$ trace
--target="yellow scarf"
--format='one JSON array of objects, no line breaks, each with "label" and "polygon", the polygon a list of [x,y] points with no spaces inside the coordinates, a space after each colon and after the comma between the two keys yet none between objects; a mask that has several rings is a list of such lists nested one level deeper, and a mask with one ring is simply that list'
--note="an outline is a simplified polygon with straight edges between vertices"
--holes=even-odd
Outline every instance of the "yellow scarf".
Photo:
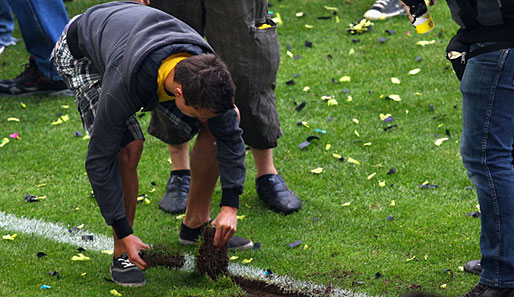
[{"label": "yellow scarf", "polygon": [[158,86],[157,93],[159,101],[160,102],[168,101],[176,99],[174,98],[176,97],[168,95],[164,88],[164,82],[169,74],[175,67],[179,62],[191,56],[190,54],[186,53],[179,53],[170,56],[163,61],[160,66],[158,70],[157,82]]}]

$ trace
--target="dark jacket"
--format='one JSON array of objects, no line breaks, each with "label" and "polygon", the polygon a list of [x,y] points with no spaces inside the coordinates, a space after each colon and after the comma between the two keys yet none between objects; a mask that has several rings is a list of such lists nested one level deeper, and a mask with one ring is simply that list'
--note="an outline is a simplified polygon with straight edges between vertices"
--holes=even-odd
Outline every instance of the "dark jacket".
[{"label": "dark jacket", "polygon": [[514,41],[514,0],[446,0],[451,11],[452,17],[460,27],[458,35],[460,40],[467,43],[486,42],[495,42]]},{"label": "dark jacket", "polygon": [[[137,85],[156,85],[157,73],[146,82],[137,81],[136,77],[142,64],[151,59],[145,59],[154,53],[162,54],[162,50],[170,52],[162,58],[176,53],[185,52],[195,55],[203,53],[213,53],[212,47],[194,30],[179,20],[161,11],[133,2],[112,2],[91,7],[76,21],[79,51],[90,60],[102,75],[100,96],[92,134],[86,159],[86,170],[102,214],[108,224],[113,226],[120,239],[132,233],[125,216],[122,187],[117,155],[127,119],[143,107],[150,109],[158,104],[157,91],[143,93],[137,89]],[[208,120],[209,129],[217,140],[218,151],[217,155],[223,192],[221,205],[238,207],[239,196],[242,192],[245,175],[245,167],[244,163],[245,149],[235,110],[231,110]]]}]

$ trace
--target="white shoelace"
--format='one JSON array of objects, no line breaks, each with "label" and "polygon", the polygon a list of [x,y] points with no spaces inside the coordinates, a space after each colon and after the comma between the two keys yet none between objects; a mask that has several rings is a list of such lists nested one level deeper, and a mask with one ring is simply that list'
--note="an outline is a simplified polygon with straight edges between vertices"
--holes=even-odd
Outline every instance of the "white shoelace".
[{"label": "white shoelace", "polygon": [[373,7],[377,7],[381,9],[382,9],[389,4],[390,1],[394,1],[392,0],[380,0],[376,1],[374,5],[373,6]]},{"label": "white shoelace", "polygon": [[118,257],[118,262],[122,265],[124,269],[127,268],[135,266],[135,264],[131,263],[129,259],[119,258]]}]

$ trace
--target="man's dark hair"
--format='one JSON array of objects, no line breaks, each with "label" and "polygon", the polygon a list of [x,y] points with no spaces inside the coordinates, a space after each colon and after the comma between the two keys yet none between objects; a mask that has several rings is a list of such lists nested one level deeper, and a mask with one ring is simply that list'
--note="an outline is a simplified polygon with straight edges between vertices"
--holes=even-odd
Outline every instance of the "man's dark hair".
[{"label": "man's dark hair", "polygon": [[178,63],[175,69],[175,73],[174,80],[182,85],[182,91],[186,105],[199,108],[206,108],[217,114],[219,114],[234,108],[234,101],[235,87],[231,75],[223,61],[218,56],[211,54],[202,54],[187,58]]}]

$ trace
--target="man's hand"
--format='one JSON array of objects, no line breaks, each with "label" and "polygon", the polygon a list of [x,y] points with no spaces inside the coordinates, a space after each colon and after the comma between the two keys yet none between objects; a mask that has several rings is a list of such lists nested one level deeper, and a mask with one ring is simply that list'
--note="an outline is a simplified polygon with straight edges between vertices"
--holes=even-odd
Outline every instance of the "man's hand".
[{"label": "man's hand", "polygon": [[150,0],[134,0],[134,2],[138,2],[139,3],[147,6],[150,5]]},{"label": "man's hand", "polygon": [[139,255],[139,251],[145,249],[149,249],[150,247],[141,241],[139,238],[132,234],[131,234],[121,239],[125,247],[129,260],[139,268],[139,269],[144,270],[147,268],[147,264]]},{"label": "man's hand", "polygon": [[220,212],[211,224],[216,226],[216,231],[213,244],[215,247],[220,248],[225,244],[226,244],[231,237],[237,230],[237,208],[227,206],[223,206]]}]

